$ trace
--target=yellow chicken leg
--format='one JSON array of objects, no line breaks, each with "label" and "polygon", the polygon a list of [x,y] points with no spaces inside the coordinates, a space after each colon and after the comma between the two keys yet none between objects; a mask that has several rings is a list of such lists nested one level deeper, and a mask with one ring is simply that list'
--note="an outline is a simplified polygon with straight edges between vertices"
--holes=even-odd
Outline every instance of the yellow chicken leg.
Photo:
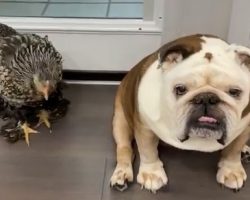
[{"label": "yellow chicken leg", "polygon": [[43,110],[41,110],[39,114],[36,116],[39,117],[39,121],[37,125],[35,126],[38,127],[42,124],[44,123],[46,126],[47,127],[50,129],[50,133],[52,132],[51,127],[51,125],[49,121],[49,113],[47,111]]},{"label": "yellow chicken leg", "polygon": [[29,134],[34,133],[38,133],[38,131],[31,129],[26,122],[25,123],[21,125],[21,127],[24,132],[24,134],[25,140],[28,146],[30,145],[29,138]]}]

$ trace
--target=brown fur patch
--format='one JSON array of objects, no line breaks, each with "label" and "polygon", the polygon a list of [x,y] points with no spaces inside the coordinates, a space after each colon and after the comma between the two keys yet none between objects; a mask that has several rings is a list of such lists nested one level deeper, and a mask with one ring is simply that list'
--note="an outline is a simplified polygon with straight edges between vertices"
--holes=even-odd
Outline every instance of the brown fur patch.
[{"label": "brown fur patch", "polygon": [[174,52],[179,53],[183,56],[183,60],[184,59],[197,52],[201,50],[202,46],[202,43],[206,42],[201,38],[202,36],[218,38],[215,36],[211,35],[199,34],[195,34],[197,35],[192,35],[180,38],[169,43],[163,46],[159,49],[160,58],[160,62],[164,62],[166,58],[167,55]]},{"label": "brown fur patch", "polygon": [[210,62],[213,56],[212,53],[207,52],[204,57],[207,59],[208,59],[209,63]]},{"label": "brown fur patch", "polygon": [[244,146],[247,142],[249,140],[250,134],[250,127],[248,127],[235,139],[224,149],[223,149],[222,153],[222,157],[226,158],[230,157],[234,157],[236,154],[236,156],[240,154]]},{"label": "brown fur patch", "polygon": [[120,98],[124,113],[129,126],[132,130],[134,129],[136,124],[140,123],[140,118],[138,112],[138,101],[137,101],[139,82],[140,84],[141,79],[148,68],[157,58],[157,54],[153,53],[145,58],[134,67],[131,70],[125,77],[122,82],[119,88],[120,92]]},{"label": "brown fur patch", "polygon": [[127,161],[131,159],[129,158],[132,158],[133,153],[131,148],[129,147],[123,146],[125,147],[117,148],[117,160],[119,163],[123,163],[127,168],[128,166],[128,165]]},{"label": "brown fur patch", "polygon": [[246,116],[250,111],[250,103],[248,103],[248,104],[244,110],[243,110],[242,114],[242,118]]}]

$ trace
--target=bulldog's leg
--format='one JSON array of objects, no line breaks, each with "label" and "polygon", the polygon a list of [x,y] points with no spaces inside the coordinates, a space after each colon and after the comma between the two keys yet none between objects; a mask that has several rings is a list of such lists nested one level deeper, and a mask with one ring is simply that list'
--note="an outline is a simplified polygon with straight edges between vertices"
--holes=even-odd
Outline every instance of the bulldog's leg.
[{"label": "bulldog's leg", "polygon": [[167,176],[164,170],[162,161],[159,159],[157,145],[158,147],[159,140],[153,132],[140,126],[138,127],[135,133],[135,136],[140,156],[140,165],[139,172],[137,176],[137,180],[139,184],[141,184],[142,188],[145,188],[153,192],[155,192],[163,186],[167,184],[168,181]]},{"label": "bulldog's leg", "polygon": [[242,148],[242,153],[249,154],[250,154],[250,147],[248,145],[244,145],[243,150]]},{"label": "bulldog's leg", "polygon": [[113,119],[113,134],[115,141],[117,145],[116,154],[117,152],[116,158],[117,156],[117,164],[110,181],[111,186],[121,191],[125,190],[127,187],[127,182],[132,182],[133,180],[133,171],[132,167],[133,153],[132,146],[131,144],[133,139],[133,135],[132,132],[129,127],[123,112],[121,105],[117,102],[115,109],[115,111]]},{"label": "bulldog's leg", "polygon": [[241,158],[243,162],[248,163],[250,163],[250,147],[247,145],[245,145],[242,150],[241,154]]},{"label": "bulldog's leg", "polygon": [[227,147],[222,151],[222,156],[219,162],[218,166],[217,179],[218,183],[219,183],[226,186],[227,187],[236,191],[243,187],[244,181],[246,181],[247,177],[246,173],[242,165],[241,160],[241,152],[244,146],[248,140],[249,138],[249,129],[247,129],[239,136]]}]

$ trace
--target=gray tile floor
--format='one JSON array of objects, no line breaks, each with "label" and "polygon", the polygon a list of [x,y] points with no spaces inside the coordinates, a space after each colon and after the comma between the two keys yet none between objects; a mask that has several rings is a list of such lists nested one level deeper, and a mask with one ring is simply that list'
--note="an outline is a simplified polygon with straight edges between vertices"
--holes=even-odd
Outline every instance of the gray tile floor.
[{"label": "gray tile floor", "polygon": [[[165,199],[170,200],[184,200],[188,199],[197,200],[203,199],[208,200],[234,199],[249,200],[250,192],[250,178],[247,182],[244,188],[238,193],[234,193],[229,190],[220,188],[215,180],[216,164],[219,153],[208,154],[195,152],[182,151],[168,147],[164,145],[160,145],[160,155],[166,167],[170,181],[168,187],[164,188],[155,195],[143,190],[140,190],[140,186],[135,183],[131,184],[128,190],[122,193],[109,188],[109,179],[115,166],[114,151],[114,145],[111,133],[111,122],[114,96],[117,86],[70,85],[65,92],[67,97],[72,101],[68,115],[63,119],[53,125],[54,132],[51,134],[43,127],[38,134],[31,136],[31,145],[29,149],[23,141],[13,144],[8,144],[0,136],[0,199],[7,200],[124,200],[161,200]],[[138,156],[136,156],[136,161],[135,171],[138,171]],[[250,174],[250,164],[245,166],[249,176]]]},{"label": "gray tile floor", "polygon": [[143,0],[0,0],[0,16],[30,17],[55,17],[60,18],[64,17],[69,18],[103,18],[126,19],[139,19],[143,18]]}]

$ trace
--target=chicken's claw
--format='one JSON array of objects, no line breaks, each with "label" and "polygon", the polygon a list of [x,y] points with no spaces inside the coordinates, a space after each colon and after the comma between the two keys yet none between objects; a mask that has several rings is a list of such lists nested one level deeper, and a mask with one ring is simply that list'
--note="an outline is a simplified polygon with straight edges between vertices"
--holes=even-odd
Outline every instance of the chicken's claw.
[{"label": "chicken's claw", "polygon": [[29,127],[30,126],[26,123],[28,122],[26,122],[22,124],[21,127],[24,133],[25,140],[28,146],[30,145],[29,138],[29,134],[33,133],[37,133],[39,132]]},{"label": "chicken's claw", "polygon": [[51,134],[52,132],[51,127],[51,123],[49,121],[49,113],[47,111],[43,110],[41,110],[39,114],[37,116],[39,119],[39,121],[37,125],[36,124],[36,128],[40,126],[40,125],[44,123],[45,124],[47,128],[49,128]]}]

